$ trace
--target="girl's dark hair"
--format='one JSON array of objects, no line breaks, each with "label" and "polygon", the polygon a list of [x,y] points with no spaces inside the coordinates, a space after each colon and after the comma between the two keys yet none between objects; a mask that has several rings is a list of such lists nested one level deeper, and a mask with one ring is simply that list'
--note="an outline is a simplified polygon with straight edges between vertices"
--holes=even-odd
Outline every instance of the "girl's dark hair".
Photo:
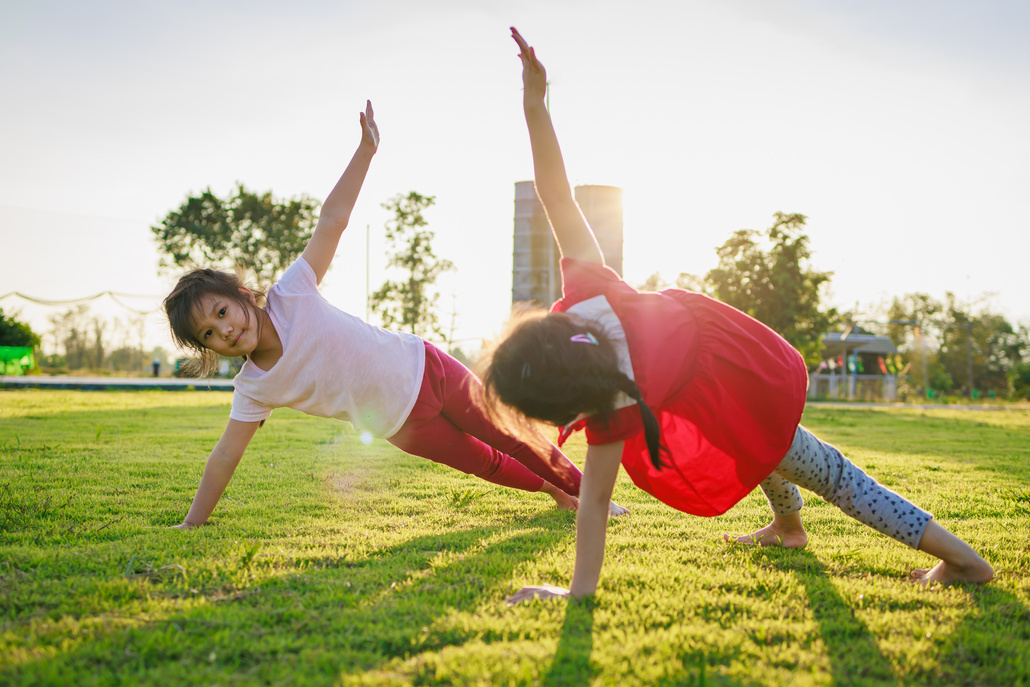
[{"label": "girl's dark hair", "polygon": [[[642,417],[647,445],[652,463],[658,469],[662,468],[659,424],[654,414],[644,401],[637,385],[619,369],[616,351],[604,331],[596,324],[585,324],[564,313],[550,313],[538,309],[516,313],[510,325],[510,330],[492,350],[481,364],[483,387],[483,404],[489,416],[503,426],[518,424],[518,418],[513,422],[503,407],[512,409],[525,418],[559,426],[567,425],[581,413],[600,416],[603,421],[613,411],[617,393],[624,392],[636,401]],[[598,345],[571,340],[587,333],[593,335]]]},{"label": "girl's dark hair", "polygon": [[[202,297],[209,295],[220,296],[235,302],[245,308],[249,319],[253,305],[249,299],[240,289],[247,288],[239,276],[211,269],[195,269],[181,277],[172,291],[163,302],[174,342],[181,348],[197,354],[188,367],[199,376],[209,376],[217,372],[220,355],[207,348],[195,335],[196,324],[195,309]],[[256,298],[263,299],[264,293],[252,291]]]}]

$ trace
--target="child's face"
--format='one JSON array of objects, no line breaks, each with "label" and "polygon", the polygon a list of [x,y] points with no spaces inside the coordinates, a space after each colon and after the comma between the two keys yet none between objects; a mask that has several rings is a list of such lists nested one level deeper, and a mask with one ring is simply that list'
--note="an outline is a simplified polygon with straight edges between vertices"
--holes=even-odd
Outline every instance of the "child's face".
[{"label": "child's face", "polygon": [[256,306],[253,302],[253,296],[248,292],[242,292],[249,297],[251,303],[246,305],[236,300],[217,295],[204,295],[194,309],[195,328],[194,334],[199,342],[207,348],[225,357],[235,357],[252,354],[259,340],[258,319],[252,311]]}]

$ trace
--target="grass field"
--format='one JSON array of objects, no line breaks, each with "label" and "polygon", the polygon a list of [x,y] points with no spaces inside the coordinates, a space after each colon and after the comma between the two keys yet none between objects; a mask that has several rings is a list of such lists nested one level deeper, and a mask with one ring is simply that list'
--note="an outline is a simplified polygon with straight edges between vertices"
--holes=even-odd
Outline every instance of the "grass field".
[{"label": "grass field", "polygon": [[[888,486],[913,499],[984,554],[998,572],[992,584],[925,590],[905,581],[908,571],[931,560],[867,529],[806,493],[810,544],[799,552],[725,545],[722,532],[744,533],[767,523],[768,509],[758,491],[719,519],[689,517],[661,505],[620,476],[615,499],[633,511],[610,525],[608,553],[598,596],[585,603],[544,602],[508,608],[504,596],[526,583],[568,584],[573,561],[574,519],[544,496],[505,490],[399,452],[380,440],[364,446],[349,425],[278,410],[256,437],[208,526],[186,532],[171,529],[189,509],[206,457],[228,419],[229,393],[0,391],[0,685],[304,685],[479,684],[610,685],[1030,685],[1030,411],[809,408],[804,423]],[[573,443],[569,455],[581,465],[585,446]]]}]

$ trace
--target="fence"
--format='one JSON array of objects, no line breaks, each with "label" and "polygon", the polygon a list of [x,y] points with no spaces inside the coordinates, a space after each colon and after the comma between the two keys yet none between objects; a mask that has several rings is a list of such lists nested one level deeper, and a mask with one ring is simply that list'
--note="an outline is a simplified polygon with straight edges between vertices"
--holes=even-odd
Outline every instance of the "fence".
[{"label": "fence", "polygon": [[896,375],[811,374],[808,393],[808,399],[880,401],[892,402],[897,400],[898,383]]}]

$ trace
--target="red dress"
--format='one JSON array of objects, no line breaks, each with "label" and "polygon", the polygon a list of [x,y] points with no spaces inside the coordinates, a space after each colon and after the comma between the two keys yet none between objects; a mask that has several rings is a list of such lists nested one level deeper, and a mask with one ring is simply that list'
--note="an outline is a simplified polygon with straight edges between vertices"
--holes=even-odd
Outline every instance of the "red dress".
[{"label": "red dress", "polygon": [[789,450],[805,404],[808,381],[807,368],[801,355],[777,333],[748,315],[703,295],[676,289],[656,293],[636,291],[605,266],[571,259],[562,259],[563,297],[551,309],[561,313],[580,302],[603,294],[623,326],[635,380],[647,405],[654,411],[661,429],[663,469],[658,470],[651,464],[637,405],[615,411],[607,424],[588,418],[572,428],[585,427],[589,445],[625,440],[622,464],[636,485],[672,507],[695,515],[710,516],[721,514],[737,503],[773,471]]}]

